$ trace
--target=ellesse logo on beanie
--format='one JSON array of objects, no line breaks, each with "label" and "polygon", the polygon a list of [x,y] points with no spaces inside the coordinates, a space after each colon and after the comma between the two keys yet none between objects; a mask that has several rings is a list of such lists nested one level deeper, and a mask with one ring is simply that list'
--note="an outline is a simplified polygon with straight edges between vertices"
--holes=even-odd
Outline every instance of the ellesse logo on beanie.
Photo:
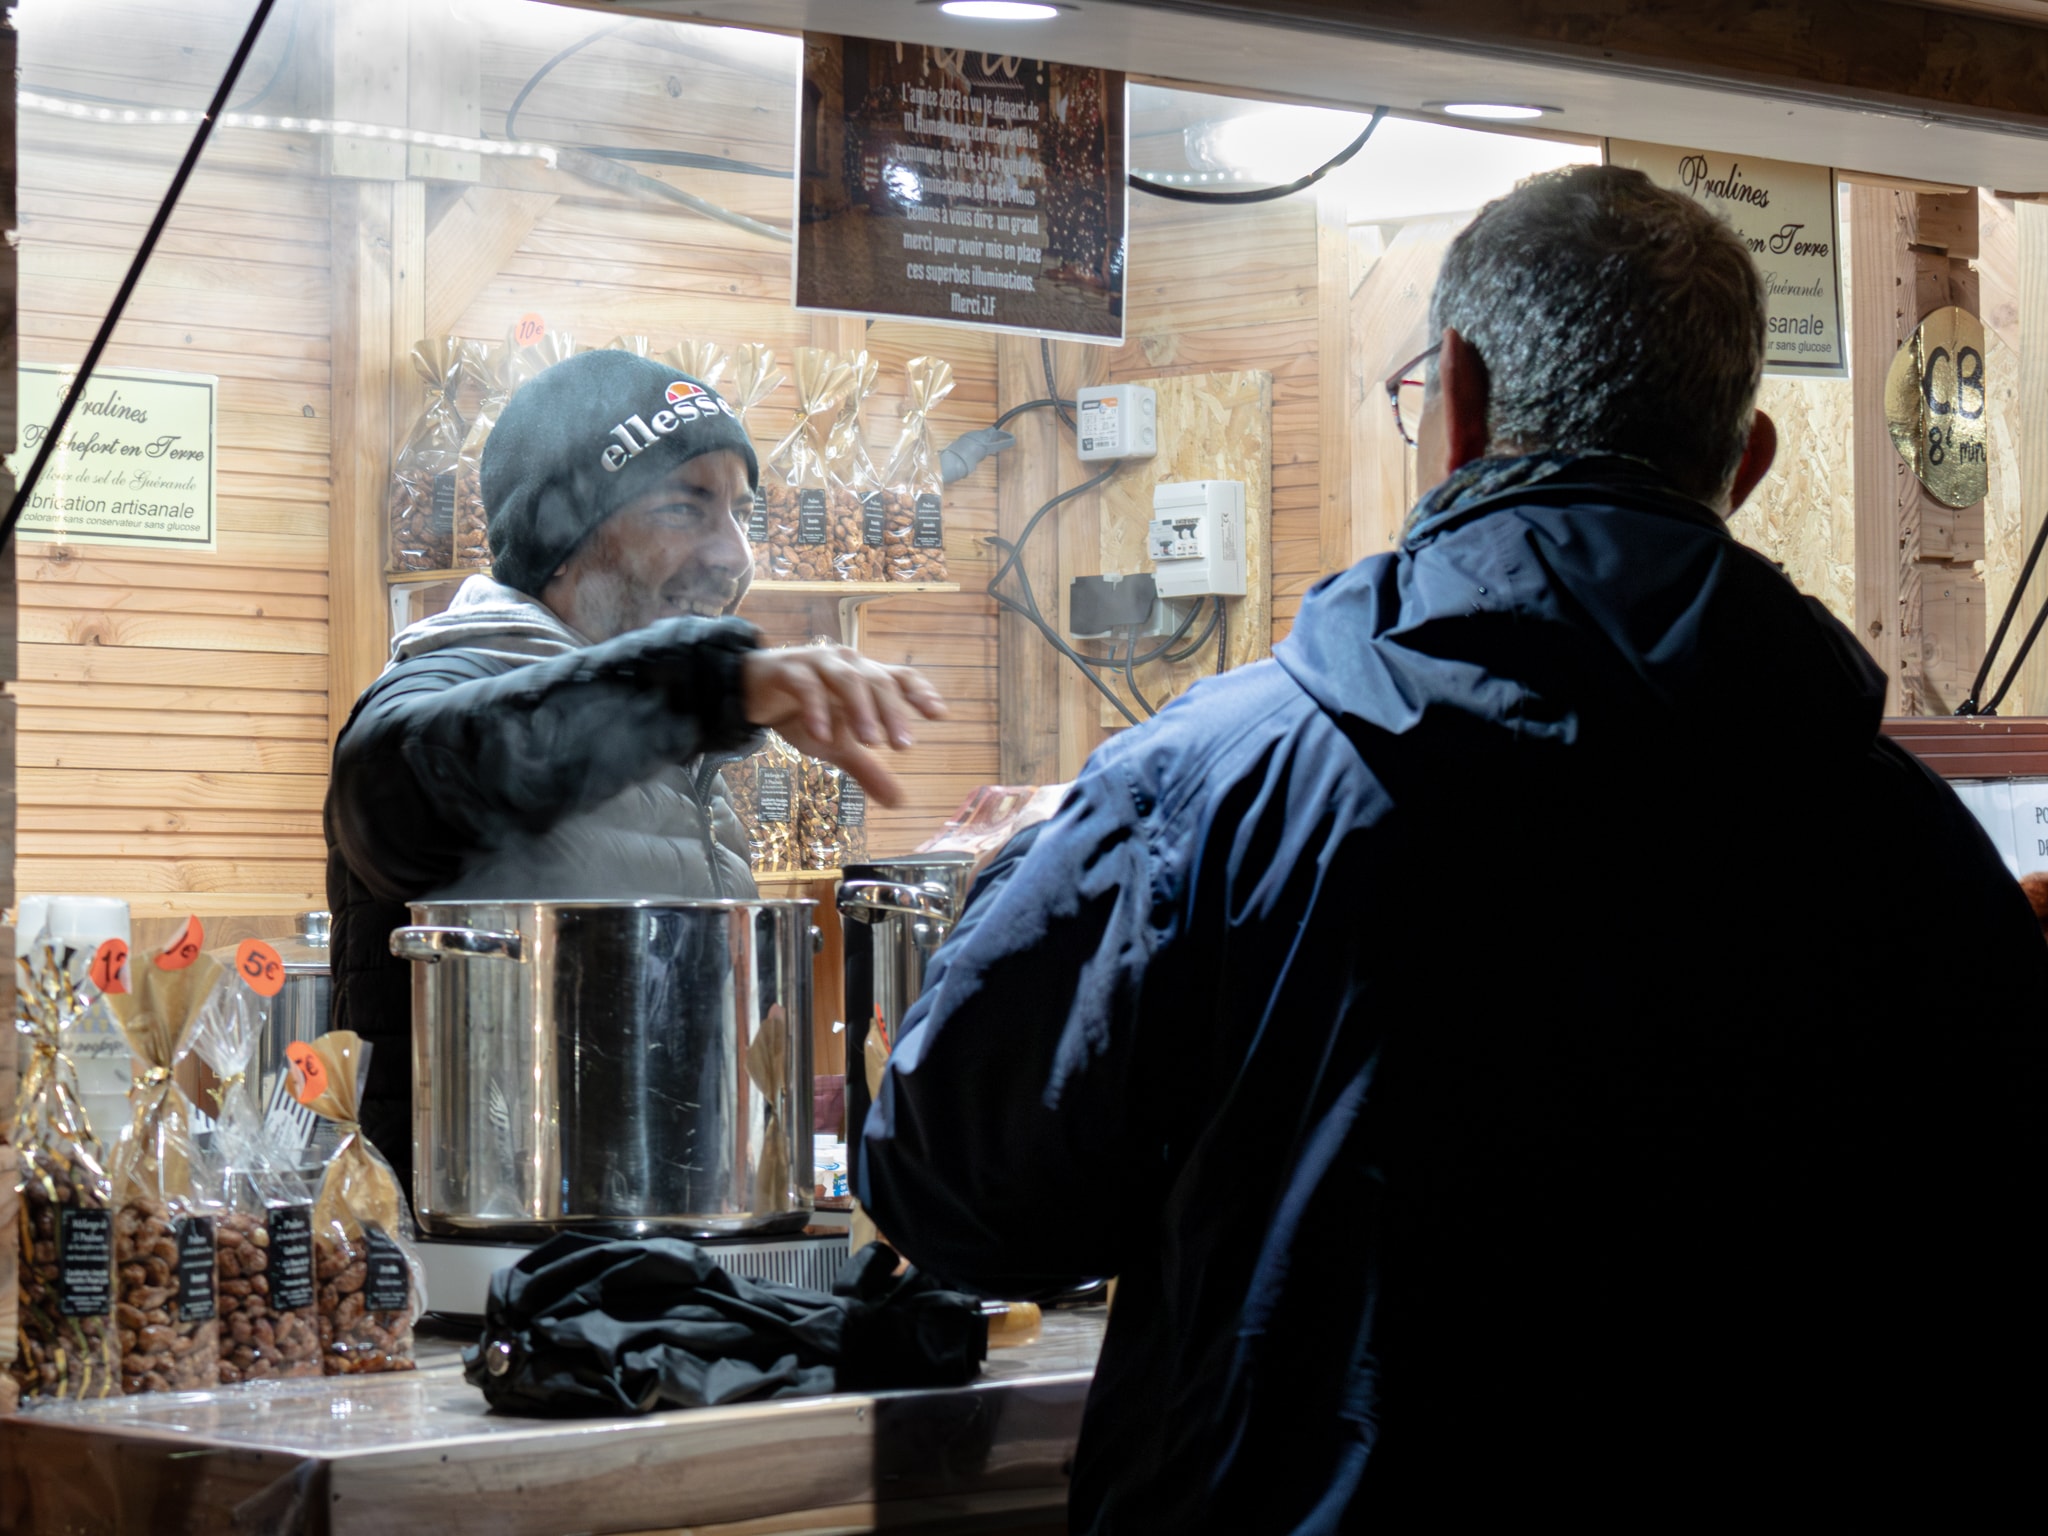
[{"label": "ellesse logo on beanie", "polygon": [[607,472],[616,472],[646,448],[696,422],[716,418],[720,412],[737,423],[737,415],[722,398],[690,380],[679,379],[666,386],[664,407],[647,416],[637,413],[614,425],[602,450],[602,465]]}]

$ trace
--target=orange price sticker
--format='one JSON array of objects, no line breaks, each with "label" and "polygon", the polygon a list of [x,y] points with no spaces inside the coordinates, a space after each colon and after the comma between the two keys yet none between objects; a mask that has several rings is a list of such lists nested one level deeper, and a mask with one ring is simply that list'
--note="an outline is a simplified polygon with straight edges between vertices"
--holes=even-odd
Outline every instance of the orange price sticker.
[{"label": "orange price sticker", "polygon": [[515,343],[520,346],[529,346],[539,341],[546,333],[546,326],[542,316],[537,313],[530,312],[521,316],[516,325],[514,335]]},{"label": "orange price sticker", "polygon": [[98,947],[88,971],[89,978],[101,993],[124,994],[130,990],[128,982],[129,943],[117,937],[109,937]]},{"label": "orange price sticker", "polygon": [[282,988],[286,975],[281,957],[273,946],[260,939],[250,938],[241,942],[236,951],[236,968],[242,979],[252,991],[265,998],[275,997]]},{"label": "orange price sticker", "polygon": [[324,1061],[307,1041],[293,1041],[286,1046],[286,1053],[292,1068],[292,1090],[296,1099],[302,1104],[309,1105],[327,1091],[328,1075]]},{"label": "orange price sticker", "polygon": [[204,943],[204,928],[200,919],[194,915],[189,917],[177,936],[159,953],[156,962],[160,969],[173,971],[188,968],[200,954]]}]

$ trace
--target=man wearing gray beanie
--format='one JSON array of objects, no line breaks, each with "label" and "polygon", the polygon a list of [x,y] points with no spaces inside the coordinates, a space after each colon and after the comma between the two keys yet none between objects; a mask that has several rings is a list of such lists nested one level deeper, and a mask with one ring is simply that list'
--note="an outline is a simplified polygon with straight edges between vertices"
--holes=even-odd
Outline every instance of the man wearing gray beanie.
[{"label": "man wearing gray beanie", "polygon": [[594,351],[560,362],[525,385],[502,411],[480,466],[493,570],[465,580],[448,609],[399,633],[385,671],[360,699],[337,740],[325,815],[333,938],[333,1023],[375,1043],[362,1118],[369,1137],[411,1183],[410,978],[387,944],[411,901],[754,897],[745,836],[717,772],[721,762],[749,750],[765,727],[853,773],[880,804],[896,804],[900,791],[872,749],[909,747],[914,720],[944,715],[937,691],[914,670],[880,665],[846,648],[759,649],[754,627],[734,617],[752,577],[743,524],[759,477],[755,453],[731,406],[700,381],[625,351]]}]

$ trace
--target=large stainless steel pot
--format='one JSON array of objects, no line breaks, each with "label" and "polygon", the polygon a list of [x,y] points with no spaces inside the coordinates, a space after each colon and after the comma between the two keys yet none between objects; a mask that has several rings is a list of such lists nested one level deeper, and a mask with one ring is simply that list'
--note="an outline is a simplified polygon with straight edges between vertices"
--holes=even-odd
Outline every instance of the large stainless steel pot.
[{"label": "large stainless steel pot", "polygon": [[569,1227],[613,1233],[705,1236],[802,1228],[812,1208],[811,963],[815,940],[808,900],[416,903],[413,926],[393,932],[392,953],[413,962],[416,1211],[429,1233],[540,1236]]},{"label": "large stainless steel pot", "polygon": [[865,1042],[877,1016],[892,1043],[908,1010],[922,993],[927,964],[964,908],[976,861],[970,853],[939,853],[846,867],[837,897],[843,919],[847,1063],[845,1098],[849,1156],[857,1165],[862,1125],[871,1100],[865,1065]]}]

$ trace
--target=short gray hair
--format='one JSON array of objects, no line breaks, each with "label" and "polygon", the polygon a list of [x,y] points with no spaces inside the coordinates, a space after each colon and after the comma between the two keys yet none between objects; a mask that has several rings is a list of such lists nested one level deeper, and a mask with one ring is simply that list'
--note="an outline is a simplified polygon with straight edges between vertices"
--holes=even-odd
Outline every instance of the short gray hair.
[{"label": "short gray hair", "polygon": [[1578,166],[1536,177],[1485,208],[1451,245],[1432,297],[1432,333],[1454,327],[1486,364],[1490,385],[1489,434],[1493,451],[1612,452],[1650,461],[1688,494],[1711,503],[1728,490],[1748,439],[1762,369],[1766,303],[1756,265],[1730,226],[1691,198],[1659,188],[1640,172],[1608,166]]}]

